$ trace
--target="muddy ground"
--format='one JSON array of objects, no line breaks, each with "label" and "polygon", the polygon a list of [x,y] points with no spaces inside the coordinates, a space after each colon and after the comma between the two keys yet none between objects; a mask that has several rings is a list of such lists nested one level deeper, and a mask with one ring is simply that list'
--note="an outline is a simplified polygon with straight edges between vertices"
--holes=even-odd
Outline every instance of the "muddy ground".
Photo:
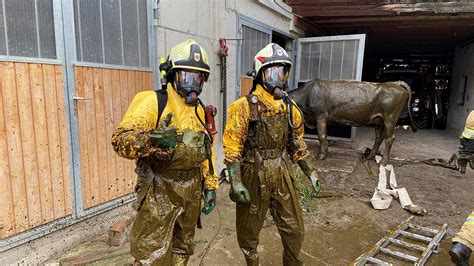
[{"label": "muddy ground", "polygon": [[[365,147],[373,145],[373,128],[358,128],[356,143],[330,141],[328,158],[324,161],[318,161],[323,187],[322,195],[327,197],[310,200],[304,199],[305,239],[302,251],[302,257],[306,265],[347,265],[372,246],[390,230],[411,215],[408,211],[402,209],[397,201],[393,201],[388,210],[374,210],[369,201],[377,184],[377,177],[370,176],[361,161],[359,152]],[[449,169],[422,164],[401,164],[391,161],[394,165],[399,187],[405,187],[414,203],[427,209],[427,214],[423,216],[416,216],[412,222],[437,229],[447,222],[448,227],[447,236],[443,239],[439,254],[433,254],[426,265],[451,265],[447,251],[450,246],[450,241],[474,206],[474,171],[469,169],[465,175]],[[208,216],[202,216],[204,229],[197,230],[195,239],[196,245],[195,255],[190,259],[190,265],[245,265],[244,259],[238,247],[235,229],[235,206],[228,198],[228,184],[222,184],[218,192],[218,208]],[[420,131],[414,133],[400,129],[396,131],[397,137],[391,155],[396,157],[416,159],[439,158],[448,159],[456,151],[459,144],[458,138],[443,131]],[[259,248],[262,265],[282,265],[282,247],[276,227],[274,225],[262,229]],[[103,242],[105,234],[102,238],[78,248],[73,249],[61,259],[93,250],[108,250]],[[126,252],[119,253],[116,257],[95,263],[123,263],[132,261]],[[308,141],[310,147],[315,153],[318,146],[318,141]],[[377,171],[376,162],[371,162],[372,170]],[[403,266],[399,261],[382,258]]]}]

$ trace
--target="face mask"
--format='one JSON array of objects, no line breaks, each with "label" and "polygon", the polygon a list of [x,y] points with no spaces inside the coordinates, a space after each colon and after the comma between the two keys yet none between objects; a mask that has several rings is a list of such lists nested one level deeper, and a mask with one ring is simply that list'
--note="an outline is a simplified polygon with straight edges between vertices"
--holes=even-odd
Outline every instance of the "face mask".
[{"label": "face mask", "polygon": [[269,93],[273,95],[274,99],[278,100],[283,98],[287,95],[286,91],[287,87],[287,82],[289,74],[289,67],[285,65],[276,65],[265,68],[262,72],[262,81],[265,88]]},{"label": "face mask", "polygon": [[199,102],[198,96],[201,94],[204,81],[204,78],[202,73],[198,71],[192,70],[177,70],[176,73],[176,79],[175,79],[178,92],[181,96],[185,98],[185,103],[187,104],[196,106]]}]

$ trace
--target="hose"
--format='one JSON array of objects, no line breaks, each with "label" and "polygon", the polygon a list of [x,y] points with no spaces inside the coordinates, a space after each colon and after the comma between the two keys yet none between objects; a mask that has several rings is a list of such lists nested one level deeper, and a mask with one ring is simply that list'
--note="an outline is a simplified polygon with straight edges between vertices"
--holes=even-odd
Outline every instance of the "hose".
[{"label": "hose", "polygon": [[216,210],[218,214],[219,218],[219,223],[218,228],[214,235],[210,241],[207,245],[202,256],[201,257],[199,264],[201,266],[203,265],[203,261],[207,254],[208,250],[209,250],[211,245],[219,233],[221,229],[222,223],[222,219],[220,211],[218,206],[216,206]]}]

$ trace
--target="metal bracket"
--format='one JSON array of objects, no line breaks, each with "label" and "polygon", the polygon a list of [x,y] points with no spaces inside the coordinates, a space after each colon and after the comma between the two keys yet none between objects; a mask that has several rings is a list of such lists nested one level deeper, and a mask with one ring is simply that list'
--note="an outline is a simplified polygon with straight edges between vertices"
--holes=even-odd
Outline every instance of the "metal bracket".
[{"label": "metal bracket", "polygon": [[74,95],[73,100],[77,101],[82,100],[93,100],[93,98],[89,98],[77,96],[75,96]]},{"label": "metal bracket", "polygon": [[89,100],[93,100],[93,98],[89,98],[77,96],[73,96],[74,104],[74,110],[77,115],[77,102],[80,101]]}]

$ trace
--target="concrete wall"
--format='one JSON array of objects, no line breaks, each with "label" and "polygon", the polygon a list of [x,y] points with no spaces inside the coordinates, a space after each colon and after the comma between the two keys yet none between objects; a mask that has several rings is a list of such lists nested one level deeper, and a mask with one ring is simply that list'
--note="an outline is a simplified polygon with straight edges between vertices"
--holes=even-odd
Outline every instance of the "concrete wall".
[{"label": "concrete wall", "polygon": [[[464,127],[466,118],[469,112],[474,109],[474,43],[472,43],[463,47],[457,47],[455,53],[455,57],[453,66],[449,102],[449,109],[447,123],[447,129],[455,134],[459,134]],[[459,104],[462,98],[463,88],[463,76],[467,76],[467,81],[465,101],[463,105]]]},{"label": "concrete wall", "polygon": [[[217,125],[219,132],[216,138],[215,147],[217,158],[216,162],[218,172],[223,166],[223,156],[221,140],[223,130],[222,121],[223,110],[222,105],[222,95],[220,91],[220,59],[218,55],[219,47],[219,38],[234,39],[240,38],[238,31],[238,18],[239,14],[246,16],[288,35],[295,35],[297,30],[293,28],[292,15],[280,9],[270,0],[158,0],[159,15],[156,38],[157,56],[166,56],[171,48],[184,40],[191,38],[195,40],[206,49],[210,57],[211,73],[209,81],[204,87],[203,95],[201,97],[205,104],[211,104],[217,107],[219,116]],[[227,61],[227,106],[236,99],[236,89],[237,50],[239,42],[235,40],[230,40],[226,42],[230,52]]]}]

